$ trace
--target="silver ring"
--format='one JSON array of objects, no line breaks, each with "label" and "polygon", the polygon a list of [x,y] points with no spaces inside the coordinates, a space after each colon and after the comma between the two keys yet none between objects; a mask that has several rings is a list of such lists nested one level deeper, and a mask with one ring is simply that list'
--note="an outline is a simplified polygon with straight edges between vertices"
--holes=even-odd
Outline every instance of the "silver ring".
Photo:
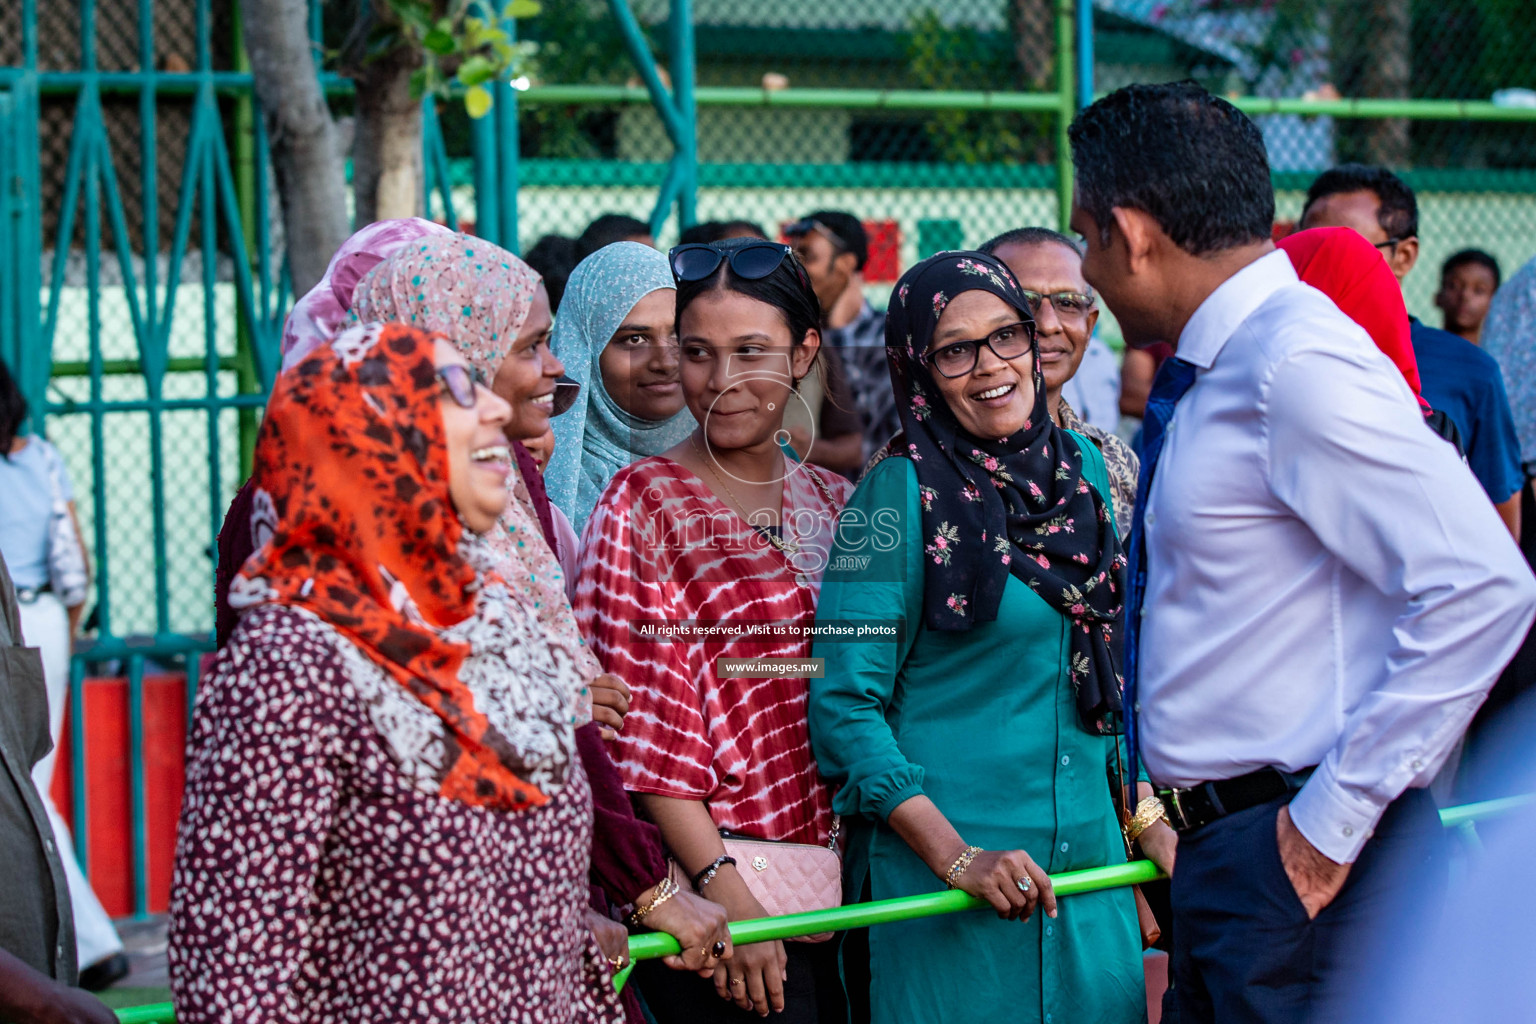
[{"label": "silver ring", "polygon": [[1027,876],[1016,879],[1016,885],[1021,892],[1026,893],[1030,892],[1031,884],[1030,880]]}]

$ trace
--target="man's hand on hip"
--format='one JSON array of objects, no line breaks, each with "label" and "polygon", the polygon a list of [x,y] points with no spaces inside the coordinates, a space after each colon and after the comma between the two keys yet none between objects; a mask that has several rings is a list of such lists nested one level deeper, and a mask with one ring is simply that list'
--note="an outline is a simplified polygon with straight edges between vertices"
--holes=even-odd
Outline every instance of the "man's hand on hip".
[{"label": "man's hand on hip", "polygon": [[1287,806],[1280,809],[1276,822],[1277,840],[1281,861],[1289,879],[1309,917],[1313,919],[1338,896],[1352,865],[1336,863],[1319,852],[1300,832],[1293,823]]}]

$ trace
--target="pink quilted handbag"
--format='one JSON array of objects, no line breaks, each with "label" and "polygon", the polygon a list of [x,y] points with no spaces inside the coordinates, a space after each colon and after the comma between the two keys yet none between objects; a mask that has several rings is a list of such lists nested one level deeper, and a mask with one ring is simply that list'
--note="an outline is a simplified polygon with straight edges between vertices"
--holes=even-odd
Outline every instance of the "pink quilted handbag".
[{"label": "pink quilted handbag", "polygon": [[[726,854],[736,861],[737,870],[754,896],[770,917],[837,907],[842,905],[842,860],[838,845],[841,818],[834,817],[829,843],[825,846],[761,840],[721,834]],[[686,872],[674,860],[671,864],[672,878],[683,888],[692,891],[692,886]],[[831,938],[834,933],[826,932],[786,941],[822,942]]]}]

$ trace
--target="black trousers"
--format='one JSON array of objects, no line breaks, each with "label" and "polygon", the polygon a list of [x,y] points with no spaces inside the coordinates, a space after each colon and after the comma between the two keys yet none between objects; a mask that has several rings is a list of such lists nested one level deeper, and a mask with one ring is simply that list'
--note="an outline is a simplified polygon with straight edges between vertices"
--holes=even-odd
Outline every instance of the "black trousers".
[{"label": "black trousers", "polygon": [[[658,961],[645,961],[636,966],[633,979],[651,1017],[659,1024],[758,1024],[764,1019],[754,1011],[744,1011],[719,996],[712,981],[684,971],[673,971]],[[810,943],[784,942],[788,959],[784,1012],[769,1014],[774,1024],[844,1024],[847,1012],[838,966],[837,942]]]},{"label": "black trousers", "polygon": [[1359,1002],[1380,991],[1393,966],[1392,950],[1404,948],[1410,935],[1436,925],[1448,885],[1449,847],[1428,790],[1409,790],[1390,806],[1351,871],[1337,899],[1310,921],[1281,863],[1276,838],[1276,817],[1289,796],[1228,816],[1180,839],[1171,892],[1175,940],[1171,967],[1177,1024],[1314,1024],[1372,1019]]}]

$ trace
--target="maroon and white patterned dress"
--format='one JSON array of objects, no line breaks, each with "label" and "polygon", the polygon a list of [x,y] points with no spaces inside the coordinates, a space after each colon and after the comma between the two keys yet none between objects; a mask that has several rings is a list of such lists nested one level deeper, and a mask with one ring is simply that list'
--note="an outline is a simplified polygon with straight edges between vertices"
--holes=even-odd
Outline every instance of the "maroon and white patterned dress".
[{"label": "maroon and white patterned dress", "polygon": [[[812,759],[807,722],[808,680],[803,677],[756,678],[723,676],[717,671],[720,658],[809,658],[817,597],[836,520],[852,490],[849,481],[810,466],[786,467],[781,518],[783,538],[797,554],[789,557],[718,498],[695,474],[669,458],[655,455],[618,472],[587,522],[575,603],[578,622],[604,667],[627,681],[633,695],[624,727],[612,747],[628,790],[705,802],[717,827],[763,839],[815,844],[827,842],[833,821],[830,797]],[[695,628],[692,638],[672,640],[642,635],[649,628]]]},{"label": "maroon and white patterned dress", "polygon": [[592,813],[589,783],[577,762],[565,785],[542,807],[514,813],[476,807],[425,790],[402,773],[380,729],[386,723],[392,745],[409,741],[413,719],[429,711],[313,615],[289,606],[263,606],[248,612],[202,681],[194,720],[172,890],[169,957],[172,991],[179,1024],[210,1022],[422,1022],[569,1024],[623,1020],[608,967],[584,922]]}]

